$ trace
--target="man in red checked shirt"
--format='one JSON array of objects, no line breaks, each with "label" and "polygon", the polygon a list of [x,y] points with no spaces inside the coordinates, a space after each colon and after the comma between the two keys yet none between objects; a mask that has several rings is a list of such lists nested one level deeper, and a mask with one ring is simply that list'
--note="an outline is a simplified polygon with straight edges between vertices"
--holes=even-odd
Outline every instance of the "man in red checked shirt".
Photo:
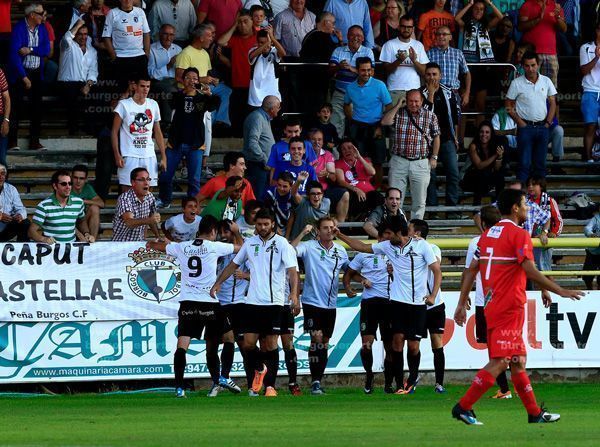
[{"label": "man in red checked shirt", "polygon": [[[453,417],[469,425],[481,425],[471,407],[484,395],[495,382],[496,377],[510,365],[513,384],[527,411],[529,423],[543,423],[554,422],[560,419],[560,415],[550,413],[538,406],[525,366],[527,353],[525,344],[522,337],[525,312],[526,294],[525,290],[527,277],[536,282],[539,286],[563,297],[578,300],[585,292],[566,290],[542,275],[535,266],[531,239],[527,231],[519,226],[526,220],[528,209],[524,191],[507,189],[500,194],[498,206],[503,219],[484,233],[481,237],[472,263],[463,273],[460,298],[454,317],[455,322],[462,327],[466,321],[466,311],[470,308],[469,297],[477,272],[481,274],[485,303],[485,315],[488,327],[487,342],[490,359],[486,366],[478,372],[467,392],[451,411]],[[551,300],[546,296],[543,303],[548,307]]]}]

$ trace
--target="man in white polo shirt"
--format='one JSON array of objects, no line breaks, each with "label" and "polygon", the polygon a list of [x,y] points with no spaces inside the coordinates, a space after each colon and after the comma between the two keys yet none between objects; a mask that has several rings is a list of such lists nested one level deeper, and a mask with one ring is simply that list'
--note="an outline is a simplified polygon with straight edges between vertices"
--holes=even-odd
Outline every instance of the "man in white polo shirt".
[{"label": "man in white polo shirt", "polygon": [[425,65],[430,61],[422,43],[412,38],[414,27],[414,19],[408,16],[403,16],[399,22],[399,34],[397,38],[389,40],[383,45],[380,56],[380,60],[383,64],[385,71],[388,76],[387,81],[387,86],[393,101],[394,106],[400,101],[405,102],[406,91],[420,88],[421,84],[421,78],[425,72]]},{"label": "man in white polo shirt", "polygon": [[310,333],[311,339],[309,354],[309,363],[312,381],[311,394],[316,395],[324,394],[321,382],[327,364],[329,341],[333,333],[335,324],[339,277],[339,273],[347,266],[349,260],[346,250],[339,244],[334,242],[333,230],[337,227],[334,221],[329,215],[319,219],[315,224],[318,239],[301,242],[304,237],[312,232],[313,226],[308,224],[292,243],[296,250],[297,256],[304,261],[305,277],[303,291],[301,298],[304,316],[304,331]]},{"label": "man in white polo shirt", "polygon": [[[222,335],[231,330],[226,315],[218,302],[211,296],[209,292],[216,278],[218,258],[239,251],[240,245],[216,242],[218,222],[213,216],[206,216],[200,223],[196,240],[177,243],[171,242],[150,241],[145,244],[147,248],[163,252],[177,259],[181,270],[181,291],[179,296],[180,306],[178,313],[178,334],[177,349],[174,356],[174,367],[176,387],[176,398],[185,397],[184,382],[184,374],[186,363],[186,353],[192,338],[200,339],[204,333],[206,344],[206,361],[213,383],[213,389],[219,387],[220,370],[219,366],[218,349]],[[171,271],[171,280],[175,280],[175,271]]]},{"label": "man in white polo shirt", "polygon": [[526,52],[523,56],[521,62],[526,75],[514,79],[511,83],[506,97],[505,104],[507,112],[517,124],[517,141],[520,163],[516,177],[523,183],[532,176],[546,177],[546,161],[549,138],[549,129],[552,124],[556,110],[555,96],[557,92],[551,79],[538,73],[539,65],[538,55],[532,52]]},{"label": "man in white polo shirt", "polygon": [[[271,210],[263,208],[257,212],[255,226],[257,234],[250,238],[246,239],[239,253],[221,273],[211,290],[211,296],[216,297],[223,282],[246,262],[250,273],[250,282],[246,301],[240,322],[241,330],[244,334],[243,348],[246,373],[249,382],[252,380],[252,386],[249,390],[249,396],[258,396],[263,386],[263,381],[266,387],[265,396],[274,397],[278,395],[274,387],[279,365],[279,360],[277,340],[280,329],[281,313],[287,298],[285,292],[286,274],[289,275],[290,292],[289,297],[295,316],[299,312],[297,262],[294,250],[287,240],[275,233],[275,217]],[[265,352],[261,353],[256,345],[261,336],[265,343]],[[265,360],[264,365],[260,356]]]},{"label": "man in white polo shirt", "polygon": [[[382,224],[384,229],[390,229],[394,235],[390,240],[370,245],[337,232],[337,237],[354,250],[366,253],[386,254],[393,268],[393,280],[390,286],[391,312],[393,337],[392,344],[392,361],[396,383],[403,383],[404,366],[403,353],[405,340],[408,345],[407,357],[409,369],[409,377],[405,387],[398,390],[395,394],[412,394],[417,384],[420,361],[420,341],[426,334],[426,319],[427,305],[433,305],[441,284],[441,272],[440,265],[430,246],[424,239],[408,237],[408,226],[405,220],[397,216],[392,216]],[[427,283],[428,273],[431,269],[434,276],[434,283],[430,292]]]}]

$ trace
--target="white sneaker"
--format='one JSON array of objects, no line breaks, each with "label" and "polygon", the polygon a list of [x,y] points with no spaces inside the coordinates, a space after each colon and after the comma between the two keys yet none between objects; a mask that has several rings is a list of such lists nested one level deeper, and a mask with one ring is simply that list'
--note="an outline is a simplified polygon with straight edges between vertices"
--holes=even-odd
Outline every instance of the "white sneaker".
[{"label": "white sneaker", "polygon": [[221,387],[217,384],[213,384],[211,388],[207,394],[207,397],[217,397],[221,389]]}]

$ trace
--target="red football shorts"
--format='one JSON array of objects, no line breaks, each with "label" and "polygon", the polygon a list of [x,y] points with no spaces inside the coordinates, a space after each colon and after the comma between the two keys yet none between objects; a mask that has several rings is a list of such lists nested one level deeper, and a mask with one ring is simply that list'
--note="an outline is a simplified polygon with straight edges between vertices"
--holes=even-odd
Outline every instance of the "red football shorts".
[{"label": "red football shorts", "polygon": [[496,326],[492,328],[488,328],[487,335],[487,343],[489,354],[489,358],[501,358],[512,359],[513,357],[526,356],[526,345],[523,339],[524,312],[520,312],[518,316],[510,321]]}]

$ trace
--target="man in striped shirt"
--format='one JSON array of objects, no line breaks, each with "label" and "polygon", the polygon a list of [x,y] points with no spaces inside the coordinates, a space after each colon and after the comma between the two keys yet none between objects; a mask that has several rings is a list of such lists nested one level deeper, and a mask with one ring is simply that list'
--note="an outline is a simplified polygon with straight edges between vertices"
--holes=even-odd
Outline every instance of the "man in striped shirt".
[{"label": "man in striped shirt", "polygon": [[38,204],[33,217],[33,221],[29,228],[28,235],[32,240],[49,244],[57,243],[69,243],[78,240],[92,243],[96,240],[90,233],[85,216],[85,205],[82,199],[71,195],[72,186],[71,177],[67,171],[57,171],[52,176],[51,180],[54,194]]}]

